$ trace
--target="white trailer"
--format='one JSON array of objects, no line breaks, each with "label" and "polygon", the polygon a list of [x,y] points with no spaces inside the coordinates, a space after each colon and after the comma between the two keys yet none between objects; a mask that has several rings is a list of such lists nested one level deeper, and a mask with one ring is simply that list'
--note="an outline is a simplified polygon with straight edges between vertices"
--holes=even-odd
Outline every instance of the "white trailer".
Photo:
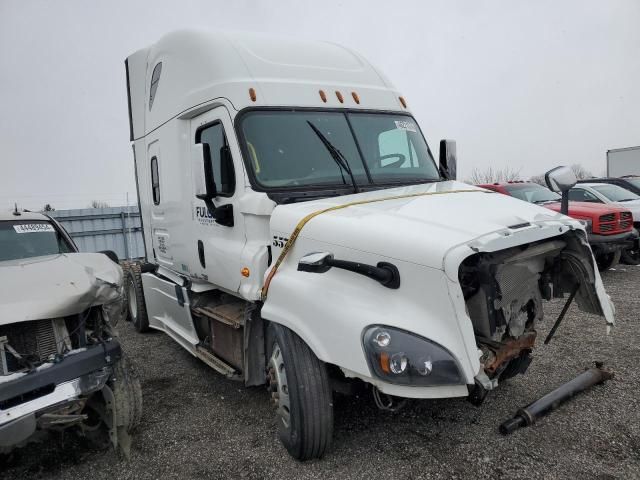
[{"label": "white trailer", "polygon": [[[613,308],[604,290],[582,224],[556,212],[455,181],[455,143],[442,140],[438,166],[405,99],[380,72],[357,53],[334,44],[238,33],[181,31],[170,34],[126,59],[131,134],[147,259],[128,270],[130,316],[138,330],[160,329],[216,370],[247,385],[267,384],[277,413],[280,437],[290,454],[301,460],[321,456],[331,444],[333,391],[368,388],[381,408],[395,408],[401,398],[467,397],[479,401],[502,380],[527,369],[544,300],[576,290],[579,307],[613,322]],[[567,190],[576,181],[563,167],[548,174],[556,189]]]},{"label": "white trailer", "polygon": [[631,147],[608,150],[607,153],[607,176],[610,177],[636,176],[640,176],[640,146],[634,146],[636,147]]}]

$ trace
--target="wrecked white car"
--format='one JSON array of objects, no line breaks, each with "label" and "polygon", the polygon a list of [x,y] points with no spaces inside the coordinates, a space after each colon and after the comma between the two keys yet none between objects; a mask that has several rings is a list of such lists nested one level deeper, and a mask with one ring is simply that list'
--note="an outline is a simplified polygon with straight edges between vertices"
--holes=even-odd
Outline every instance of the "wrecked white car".
[{"label": "wrecked white car", "polygon": [[46,429],[77,429],[97,446],[120,445],[127,449],[129,432],[139,423],[142,405],[140,385],[123,358],[113,327],[123,315],[122,269],[112,260],[114,253],[79,253],[69,235],[51,218],[39,213],[0,213],[0,452],[19,446]]}]

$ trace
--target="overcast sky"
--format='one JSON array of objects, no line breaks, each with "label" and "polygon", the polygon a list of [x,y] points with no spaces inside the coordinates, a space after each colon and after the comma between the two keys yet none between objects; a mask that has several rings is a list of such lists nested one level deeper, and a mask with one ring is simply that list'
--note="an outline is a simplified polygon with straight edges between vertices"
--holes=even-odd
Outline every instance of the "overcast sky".
[{"label": "overcast sky", "polygon": [[460,177],[468,176],[473,167],[510,166],[526,177],[560,164],[580,163],[597,175],[604,173],[606,149],[640,145],[640,0],[557,1],[330,1],[140,1],[0,0],[0,208],[7,208],[17,200],[22,208],[40,209],[45,202],[59,208],[85,207],[95,198],[113,205],[124,204],[128,191],[132,203],[136,197],[133,163],[129,141],[124,66],[126,56],[172,30],[186,27],[274,32],[294,37],[330,40],[352,47],[382,69],[405,96],[435,153],[440,137],[457,139]]}]

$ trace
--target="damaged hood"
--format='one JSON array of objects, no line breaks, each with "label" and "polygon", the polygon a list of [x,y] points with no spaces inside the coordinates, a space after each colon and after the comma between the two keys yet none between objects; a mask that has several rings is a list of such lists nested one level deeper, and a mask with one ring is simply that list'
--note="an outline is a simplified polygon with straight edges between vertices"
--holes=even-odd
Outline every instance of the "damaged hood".
[{"label": "damaged hood", "polygon": [[0,262],[0,325],[32,320],[61,317],[80,313],[91,306],[107,304],[121,299],[122,287],[122,269],[103,254],[95,253],[69,253],[63,254]]},{"label": "damaged hood", "polygon": [[[356,194],[276,207],[271,218],[272,231],[287,238],[305,216],[324,209],[361,201],[381,200],[326,212],[315,217],[304,226],[296,243],[298,247],[303,248],[304,238],[368,252],[436,268],[442,269],[446,253],[453,247],[471,242],[479,237],[528,224],[543,224],[547,222],[560,222],[575,225],[575,221],[554,211],[507,196],[455,181],[446,181]],[[408,198],[389,198],[408,195],[416,195]]]}]

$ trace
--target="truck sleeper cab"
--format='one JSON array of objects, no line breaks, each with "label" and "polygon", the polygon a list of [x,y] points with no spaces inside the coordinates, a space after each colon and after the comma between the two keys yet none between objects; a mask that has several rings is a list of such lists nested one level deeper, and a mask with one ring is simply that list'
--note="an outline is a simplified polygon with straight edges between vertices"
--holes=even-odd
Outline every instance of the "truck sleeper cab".
[{"label": "truck sleeper cab", "polygon": [[131,136],[147,261],[129,267],[127,283],[131,319],[138,330],[160,329],[216,370],[247,385],[267,385],[276,410],[280,438],[292,457],[305,459],[323,456],[332,441],[332,395],[364,384],[382,408],[392,408],[398,398],[472,397],[478,402],[502,380],[527,369],[544,300],[574,292],[581,308],[613,322],[613,306],[605,293],[582,224],[558,213],[455,181],[455,143],[442,140],[438,166],[406,101],[383,75],[358,54],[337,45],[236,33],[174,32],[126,59]]}]

